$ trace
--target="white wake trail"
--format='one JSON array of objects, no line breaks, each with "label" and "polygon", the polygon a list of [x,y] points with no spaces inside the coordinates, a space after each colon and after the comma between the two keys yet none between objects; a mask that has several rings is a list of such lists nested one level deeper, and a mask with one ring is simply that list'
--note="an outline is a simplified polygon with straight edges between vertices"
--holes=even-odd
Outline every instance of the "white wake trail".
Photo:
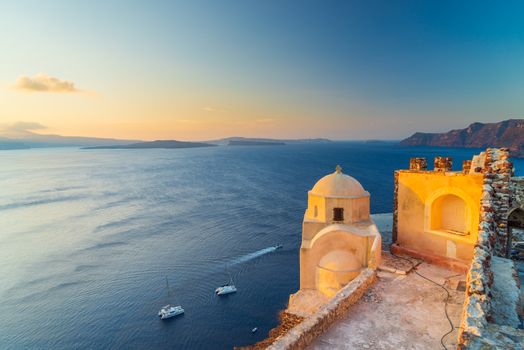
[{"label": "white wake trail", "polygon": [[251,253],[245,255],[235,259],[229,264],[230,266],[239,264],[244,263],[257,258],[266,254],[276,251],[278,248],[278,246],[270,246],[272,247],[265,248],[255,252]]}]

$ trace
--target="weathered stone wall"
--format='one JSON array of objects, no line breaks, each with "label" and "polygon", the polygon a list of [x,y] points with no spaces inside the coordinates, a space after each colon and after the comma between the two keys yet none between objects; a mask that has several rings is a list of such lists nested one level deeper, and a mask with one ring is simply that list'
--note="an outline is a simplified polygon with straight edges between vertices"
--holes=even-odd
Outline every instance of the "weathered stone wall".
[{"label": "weathered stone wall", "polygon": [[452,171],[452,158],[450,157],[440,157],[440,156],[434,158],[434,171],[438,171],[447,172]]},{"label": "weathered stone wall", "polygon": [[[508,236],[507,217],[510,206],[510,179],[513,172],[513,165],[508,161],[509,155],[507,149],[487,149],[485,166],[483,170],[484,175],[482,199],[480,205],[480,217],[478,241],[474,249],[474,255],[466,280],[467,287],[459,336],[459,349],[476,349],[486,342],[493,341],[496,345],[496,340],[488,340],[496,327],[493,322],[493,310],[492,306],[494,278],[492,268],[493,256],[507,256],[509,240]],[[514,307],[518,307],[516,301]]]},{"label": "weathered stone wall", "polygon": [[462,167],[462,172],[465,174],[469,174],[471,169],[472,164],[472,160],[463,160]]},{"label": "weathered stone wall", "polygon": [[347,313],[350,307],[358,301],[364,293],[372,284],[375,280],[376,274],[373,269],[368,268],[363,270],[359,276],[350,282],[343,288],[325,305],[320,308],[318,312],[310,316],[293,328],[286,334],[276,340],[267,350],[287,350],[304,349],[315,339],[326,330],[337,320],[344,317]]},{"label": "weathered stone wall", "polygon": [[394,174],[394,188],[393,209],[393,213],[392,234],[392,241],[393,243],[397,242],[398,219],[398,196],[399,180],[398,182],[399,176],[399,171],[395,171]]},{"label": "weathered stone wall", "polygon": [[416,158],[411,158],[410,161],[410,170],[413,171],[426,171],[427,169],[427,162],[426,158],[418,157]]},{"label": "weathered stone wall", "polygon": [[509,160],[509,150],[504,148],[498,149],[488,148],[486,151],[486,160],[484,172],[484,190],[490,194],[489,206],[484,209],[493,213],[492,219],[495,225],[495,239],[493,247],[493,251],[495,255],[504,257],[509,255],[510,242],[508,232],[508,215],[510,207],[510,180],[513,173],[513,165]]},{"label": "weathered stone wall", "polygon": [[491,179],[485,177],[484,188],[481,204],[481,209],[478,242],[474,249],[474,257],[467,275],[467,279],[466,296],[464,304],[460,330],[459,331],[459,349],[467,349],[474,338],[482,336],[482,330],[487,326],[491,311],[491,287],[493,283],[493,277],[490,268],[493,252],[493,245],[495,241],[495,233],[496,231],[492,206],[492,194]]}]

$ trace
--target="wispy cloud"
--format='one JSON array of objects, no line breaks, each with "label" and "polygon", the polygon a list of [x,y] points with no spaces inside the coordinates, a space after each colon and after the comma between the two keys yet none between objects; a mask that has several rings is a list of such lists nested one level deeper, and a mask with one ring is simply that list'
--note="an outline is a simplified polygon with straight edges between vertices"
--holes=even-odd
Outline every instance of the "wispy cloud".
[{"label": "wispy cloud", "polygon": [[47,127],[39,123],[35,122],[26,122],[20,121],[8,125],[6,128],[7,129],[11,131],[26,131],[39,130],[46,129]]},{"label": "wispy cloud", "polygon": [[84,92],[76,88],[74,82],[60,79],[55,77],[50,76],[44,73],[39,73],[32,77],[24,76],[20,76],[16,81],[14,88],[18,90],[29,92],[42,92],[65,93],[71,93]]},{"label": "wispy cloud", "polygon": [[198,124],[202,122],[198,120],[186,119],[178,119],[175,121],[179,123],[190,124]]},{"label": "wispy cloud", "polygon": [[276,121],[276,119],[272,118],[261,118],[263,119],[258,119],[257,118],[256,123],[263,124],[270,124]]},{"label": "wispy cloud", "polygon": [[221,106],[206,106],[202,108],[203,111],[211,113],[220,113],[228,112],[232,111],[228,108]]},{"label": "wispy cloud", "polygon": [[8,124],[0,124],[0,134],[8,136],[18,136],[30,134],[33,131],[46,129],[47,127],[39,123],[35,122],[26,122],[21,121]]}]

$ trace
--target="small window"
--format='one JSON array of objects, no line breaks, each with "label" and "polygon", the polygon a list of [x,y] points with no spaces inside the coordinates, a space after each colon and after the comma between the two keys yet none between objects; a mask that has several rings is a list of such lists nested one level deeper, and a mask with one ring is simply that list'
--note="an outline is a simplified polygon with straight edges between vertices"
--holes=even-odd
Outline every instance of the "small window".
[{"label": "small window", "polygon": [[344,209],[342,208],[334,208],[333,211],[333,221],[344,221]]},{"label": "small window", "polygon": [[318,208],[315,204],[314,209],[314,217],[317,217],[318,215]]}]

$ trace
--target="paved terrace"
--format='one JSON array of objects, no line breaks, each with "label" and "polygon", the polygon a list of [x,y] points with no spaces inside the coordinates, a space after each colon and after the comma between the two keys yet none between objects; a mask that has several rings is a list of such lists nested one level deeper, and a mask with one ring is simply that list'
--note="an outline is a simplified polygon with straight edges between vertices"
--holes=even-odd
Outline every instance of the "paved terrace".
[{"label": "paved terrace", "polygon": [[[378,280],[351,309],[345,318],[337,322],[311,345],[309,349],[325,350],[340,349],[443,349],[440,341],[442,336],[452,329],[445,314],[445,301],[448,295],[442,288],[422,278],[412,271],[402,275],[411,268],[406,266],[407,262],[392,257],[388,253],[384,253],[384,259],[387,270],[394,271],[396,266],[397,272],[378,271]],[[418,272],[440,284],[444,284],[450,293],[447,310],[454,327],[459,327],[464,297],[464,285],[465,275],[426,263],[417,266]],[[447,349],[455,349],[457,341],[457,328],[443,339]]]}]

